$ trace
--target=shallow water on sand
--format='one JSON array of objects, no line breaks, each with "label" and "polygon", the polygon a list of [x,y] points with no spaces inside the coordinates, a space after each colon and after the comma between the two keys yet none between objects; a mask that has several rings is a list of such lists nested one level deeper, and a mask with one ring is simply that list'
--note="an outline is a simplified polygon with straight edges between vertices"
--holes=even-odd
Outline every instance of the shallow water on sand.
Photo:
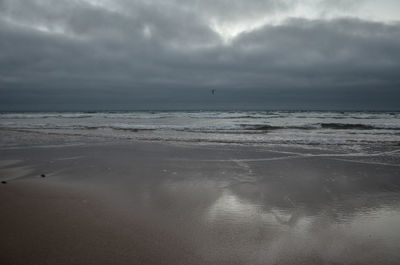
[{"label": "shallow water on sand", "polygon": [[[123,256],[133,262],[137,253],[147,253],[144,248],[167,264],[398,264],[400,257],[400,178],[399,157],[396,151],[377,155],[337,153],[290,148],[270,149],[240,146],[220,146],[172,145],[138,143],[129,145],[101,145],[74,147],[15,149],[2,150],[2,156],[13,161],[22,156],[30,158],[19,164],[4,164],[8,169],[20,165],[31,166],[33,171],[25,177],[11,180],[4,187],[11,188],[28,181],[41,185],[52,183],[51,189],[66,187],[95,195],[94,201],[102,201],[106,210],[82,221],[92,225],[88,236],[81,240],[87,244],[85,248],[95,261],[99,262],[105,253],[117,257],[122,255],[121,248],[114,247],[125,241]],[[76,244],[76,240],[60,236],[57,240],[65,240],[61,252]],[[61,222],[57,228],[67,234],[77,228]],[[38,231],[36,236],[52,232],[44,225]],[[55,206],[68,209],[68,204],[62,198]],[[50,256],[61,251],[45,245]],[[95,240],[100,234],[107,243],[105,247]],[[23,227],[18,227],[10,237],[23,232]],[[48,173],[46,179],[37,177],[41,171]],[[74,214],[74,209],[69,209],[66,217]],[[111,231],[116,234],[111,237],[106,236]],[[74,201],[74,197],[69,196],[67,200]],[[25,254],[22,247],[19,254]],[[18,196],[25,193],[19,190]]]}]

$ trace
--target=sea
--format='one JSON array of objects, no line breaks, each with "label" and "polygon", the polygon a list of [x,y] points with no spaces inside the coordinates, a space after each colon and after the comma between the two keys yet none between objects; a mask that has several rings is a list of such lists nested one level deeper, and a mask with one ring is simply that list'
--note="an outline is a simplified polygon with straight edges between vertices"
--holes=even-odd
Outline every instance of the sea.
[{"label": "sea", "polygon": [[[264,145],[296,145],[335,149],[365,150],[369,148],[385,147],[391,149],[400,148],[400,112],[336,111],[127,111],[121,112],[104,111],[100,112],[0,112],[0,129],[3,133],[18,132],[21,139],[21,133],[28,135],[42,135],[68,137],[74,136],[86,139],[144,141],[174,142],[202,144],[214,143],[219,144]],[[10,141],[0,141],[0,145],[10,145]],[[14,139],[15,144],[19,139]]]}]

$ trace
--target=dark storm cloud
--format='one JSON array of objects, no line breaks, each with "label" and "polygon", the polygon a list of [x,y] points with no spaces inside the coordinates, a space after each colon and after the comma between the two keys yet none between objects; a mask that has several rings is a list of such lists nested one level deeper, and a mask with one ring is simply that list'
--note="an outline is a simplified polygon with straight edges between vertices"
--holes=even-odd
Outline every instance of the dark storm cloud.
[{"label": "dark storm cloud", "polygon": [[[289,18],[278,24],[269,24],[250,30],[244,31],[228,41],[211,26],[215,21],[236,26],[238,21],[256,18],[261,15],[285,12],[298,5],[298,1],[228,1],[222,1],[215,5],[208,1],[109,1],[35,1],[1,0],[0,8],[0,109],[92,108],[307,108],[399,108],[400,96],[400,24],[369,21],[357,18],[312,19],[298,18]],[[333,1],[316,1],[320,12],[333,8]],[[349,1],[340,1],[334,9],[355,8]],[[210,102],[210,88],[216,88],[218,92]]]}]

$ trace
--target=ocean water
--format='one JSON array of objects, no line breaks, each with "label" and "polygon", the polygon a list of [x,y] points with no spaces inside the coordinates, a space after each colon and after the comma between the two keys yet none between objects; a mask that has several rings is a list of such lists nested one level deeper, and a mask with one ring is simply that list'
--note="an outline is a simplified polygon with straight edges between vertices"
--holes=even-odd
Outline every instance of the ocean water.
[{"label": "ocean water", "polygon": [[98,112],[88,113],[84,112],[58,113],[53,112],[31,113],[0,113],[0,128],[4,131],[15,131],[27,133],[40,133],[40,135],[47,135],[94,137],[98,139],[120,139],[154,141],[169,141],[199,143],[228,143],[265,145],[274,144],[307,145],[335,148],[361,149],[367,146],[385,146],[394,147],[400,144],[400,112],[339,112],[317,111],[200,111],[138,112]]}]

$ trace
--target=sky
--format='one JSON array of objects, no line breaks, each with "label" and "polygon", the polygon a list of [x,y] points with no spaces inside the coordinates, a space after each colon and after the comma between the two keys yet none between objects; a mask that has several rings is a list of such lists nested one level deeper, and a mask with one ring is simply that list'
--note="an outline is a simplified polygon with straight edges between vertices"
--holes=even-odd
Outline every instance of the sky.
[{"label": "sky", "polygon": [[77,110],[198,109],[278,109],[400,110],[400,1],[394,0],[139,0],[0,0],[0,111]]}]

